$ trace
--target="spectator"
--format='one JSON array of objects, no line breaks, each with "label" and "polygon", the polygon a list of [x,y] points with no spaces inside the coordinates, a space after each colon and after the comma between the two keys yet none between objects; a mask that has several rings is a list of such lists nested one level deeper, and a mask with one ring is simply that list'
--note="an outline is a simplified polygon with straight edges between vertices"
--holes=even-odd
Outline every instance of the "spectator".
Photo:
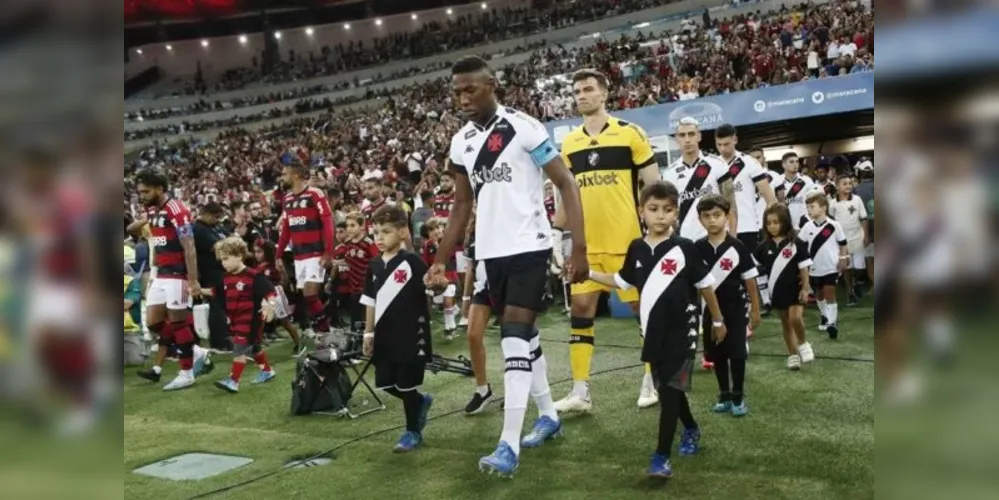
[{"label": "spectator", "polygon": [[[220,222],[225,214],[221,205],[215,202],[209,202],[202,207],[199,215],[194,225],[194,238],[197,255],[199,283],[203,289],[217,289],[224,279],[225,271],[216,257],[214,251],[215,244],[226,237],[220,226]],[[209,322],[210,334],[209,343],[211,348],[223,351],[231,350],[229,343],[223,297],[209,297]]]}]

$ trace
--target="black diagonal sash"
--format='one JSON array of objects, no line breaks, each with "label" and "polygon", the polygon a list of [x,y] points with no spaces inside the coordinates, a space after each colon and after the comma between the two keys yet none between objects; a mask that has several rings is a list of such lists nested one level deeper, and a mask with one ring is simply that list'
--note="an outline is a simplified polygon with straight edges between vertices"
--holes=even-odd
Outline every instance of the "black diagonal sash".
[{"label": "black diagonal sash", "polygon": [[804,189],[805,183],[799,178],[793,182],[791,187],[787,190],[786,197],[787,199],[791,199],[797,196]]},{"label": "black diagonal sash", "polygon": [[821,248],[835,233],[834,227],[828,221],[819,231],[813,239],[810,245],[809,252],[812,259],[814,259]]},{"label": "black diagonal sash", "polygon": [[[707,163],[702,160],[698,160],[695,164],[690,173],[691,177],[685,189],[685,193],[693,193],[701,190],[705,183],[711,175],[711,168]],[[685,199],[681,204],[680,211],[680,223],[682,225],[697,199],[697,197],[691,196]]]},{"label": "black diagonal sash", "polygon": [[485,172],[493,169],[500,156],[513,141],[516,134],[516,130],[510,122],[504,118],[497,121],[493,129],[489,134],[485,134],[483,144],[472,168],[472,174],[480,181],[475,188],[474,193],[477,200],[482,189],[487,183],[483,181]]},{"label": "black diagonal sash", "polygon": [[737,155],[729,165],[727,174],[725,180],[731,179],[734,182],[736,182],[737,178],[746,167],[745,162]]}]

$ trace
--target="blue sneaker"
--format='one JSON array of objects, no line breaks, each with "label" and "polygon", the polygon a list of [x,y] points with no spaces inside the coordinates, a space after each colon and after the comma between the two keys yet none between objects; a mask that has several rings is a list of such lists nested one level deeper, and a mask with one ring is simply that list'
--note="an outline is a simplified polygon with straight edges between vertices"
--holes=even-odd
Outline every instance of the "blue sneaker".
[{"label": "blue sneaker", "polygon": [[275,378],[276,374],[273,369],[269,371],[263,371],[259,373],[257,377],[253,380],[252,384],[256,385],[265,383]]},{"label": "blue sneaker", "polygon": [[679,447],[679,452],[680,456],[692,456],[698,453],[699,449],[699,442],[701,435],[700,428],[696,429],[687,429],[683,430]]},{"label": "blue sneaker", "polygon": [[750,409],[744,399],[740,405],[732,405],[731,410],[732,415],[736,417],[741,417],[747,415]]},{"label": "blue sneaker", "polygon": [[418,426],[421,434],[427,424],[429,411],[433,403],[433,397],[429,394],[424,394],[424,398],[419,415]]},{"label": "blue sneaker", "polygon": [[421,445],[423,441],[421,434],[409,431],[406,431],[400,438],[393,450],[395,453],[403,453],[412,451]]},{"label": "blue sneaker", "polygon": [[494,452],[490,455],[479,459],[479,470],[491,475],[494,474],[504,477],[512,477],[519,465],[519,459],[510,446],[505,441],[501,441]]},{"label": "blue sneaker", "polygon": [[210,354],[206,351],[204,356],[199,357],[195,356],[192,368],[192,372],[195,377],[197,377],[211,373],[214,369],[214,365],[210,358]]},{"label": "blue sneaker", "polygon": [[521,446],[525,448],[535,448],[541,446],[546,441],[550,439],[555,439],[561,436],[561,422],[553,420],[547,416],[541,416],[535,423],[531,431],[522,439]]},{"label": "blue sneaker", "polygon": [[673,477],[673,471],[669,458],[663,455],[657,454],[654,454],[651,459],[650,464],[646,472],[647,477],[658,479],[669,479]]},{"label": "blue sneaker", "polygon": [[732,409],[732,405],[731,401],[723,401],[716,404],[713,408],[713,413],[729,413]]},{"label": "blue sneaker", "polygon": [[218,388],[230,393],[234,394],[239,392],[239,383],[235,381],[230,377],[225,378],[227,379],[220,380],[215,382],[214,385]]}]

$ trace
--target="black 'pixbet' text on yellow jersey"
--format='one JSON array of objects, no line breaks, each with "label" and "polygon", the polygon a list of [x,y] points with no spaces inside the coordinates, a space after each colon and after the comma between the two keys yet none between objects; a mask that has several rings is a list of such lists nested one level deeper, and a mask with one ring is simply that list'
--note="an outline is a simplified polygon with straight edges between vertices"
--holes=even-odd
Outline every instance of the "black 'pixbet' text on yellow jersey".
[{"label": "black 'pixbet' text on yellow jersey", "polygon": [[562,155],[566,164],[571,170],[580,189],[587,241],[588,253],[621,255],[625,254],[632,240],[641,236],[641,228],[637,212],[639,170],[655,163],[655,157],[647,136],[641,128],[633,124],[611,117],[600,133],[594,136],[589,135],[583,126],[577,127],[566,136],[562,144]]}]

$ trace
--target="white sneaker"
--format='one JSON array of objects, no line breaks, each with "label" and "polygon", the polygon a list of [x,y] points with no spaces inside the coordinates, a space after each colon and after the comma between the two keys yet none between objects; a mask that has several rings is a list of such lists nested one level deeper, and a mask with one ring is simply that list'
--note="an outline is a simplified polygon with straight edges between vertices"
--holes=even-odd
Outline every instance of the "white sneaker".
[{"label": "white sneaker", "polygon": [[812,346],[807,342],[798,346],[798,350],[802,363],[812,363],[815,359],[815,355]]},{"label": "white sneaker", "polygon": [[640,409],[648,408],[656,405],[659,401],[659,397],[658,393],[651,383],[644,381],[643,382],[637,404]]},{"label": "white sneaker", "polygon": [[801,369],[801,357],[798,355],[789,355],[787,362],[787,367],[789,370],[796,371]]},{"label": "white sneaker", "polygon": [[461,317],[458,323],[459,328],[460,327],[467,327],[468,325],[468,319],[464,317]]},{"label": "white sneaker", "polygon": [[566,397],[554,403],[556,411],[560,413],[573,412],[590,412],[592,409],[592,403],[588,394],[585,396],[581,396],[575,393],[571,393]]},{"label": "white sneaker", "polygon": [[194,377],[188,375],[180,374],[172,381],[163,387],[163,391],[172,391],[184,389],[188,388],[194,385],[195,381]]}]

